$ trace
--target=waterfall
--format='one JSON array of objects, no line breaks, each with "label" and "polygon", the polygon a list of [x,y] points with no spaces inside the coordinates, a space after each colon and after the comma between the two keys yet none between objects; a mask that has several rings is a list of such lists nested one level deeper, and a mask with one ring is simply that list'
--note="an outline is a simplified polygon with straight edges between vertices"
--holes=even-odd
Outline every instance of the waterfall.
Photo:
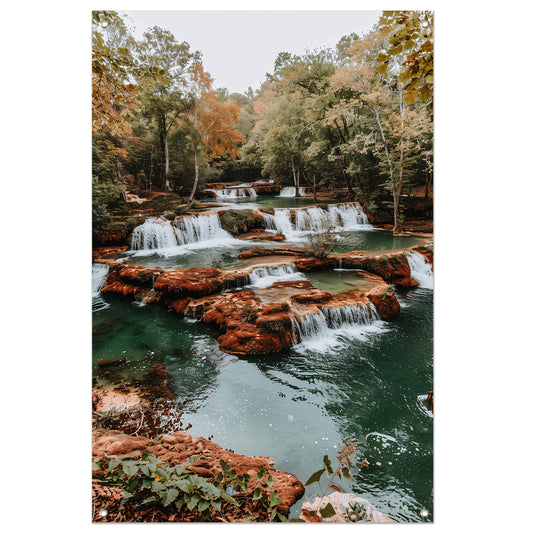
[{"label": "waterfall", "polygon": [[[295,197],[296,193],[296,187],[283,187],[280,192],[279,196],[282,197]],[[303,196],[306,192],[306,187],[299,187],[299,194]]]},{"label": "waterfall", "polygon": [[372,227],[369,223],[367,218],[360,205],[357,204],[329,205],[327,210],[317,207],[311,207],[304,209],[294,209],[295,217],[295,224],[291,223],[291,209],[275,209],[275,215],[263,214],[265,222],[265,227],[267,231],[282,232],[286,237],[293,236],[295,232],[321,232],[328,228],[336,230],[352,230],[371,229]]},{"label": "waterfall", "polygon": [[286,237],[294,233],[294,228],[291,222],[290,217],[290,209],[275,209],[275,215],[270,215],[266,213],[262,213],[265,221],[265,227],[267,231],[279,232],[285,235]]},{"label": "waterfall", "polygon": [[210,215],[203,215],[179,217],[174,219],[175,232],[178,245],[180,245],[217,239],[225,239],[232,238],[231,234],[221,227],[219,216],[215,213]]},{"label": "waterfall", "polygon": [[144,223],[133,230],[131,240],[131,250],[144,250],[168,248],[177,246],[178,244],[171,222],[164,217],[148,218]]},{"label": "waterfall", "polygon": [[97,311],[101,310],[109,306],[101,297],[100,292],[104,285],[109,271],[109,264],[97,263],[92,264],[92,310]]},{"label": "waterfall", "polygon": [[209,215],[194,215],[175,218],[173,223],[162,217],[148,219],[141,225],[134,229],[131,240],[131,250],[137,250],[166,249],[183,245],[219,239],[233,239],[232,235],[221,227],[220,220],[217,214]]},{"label": "waterfall", "polygon": [[247,196],[253,197],[257,196],[257,193],[251,185],[253,184],[243,184],[242,186],[234,187],[229,187],[221,189],[205,189],[214,192],[217,198],[228,199],[243,198]]},{"label": "waterfall", "polygon": [[249,285],[255,288],[266,288],[278,281],[288,281],[303,280],[307,279],[303,273],[297,271],[294,265],[290,264],[291,265],[282,265],[275,267],[268,266],[255,268],[249,276]]},{"label": "waterfall", "polygon": [[319,351],[331,346],[339,344],[338,337],[358,337],[365,340],[368,333],[382,331],[379,313],[371,302],[365,305],[350,305],[334,307],[321,307],[317,313],[310,313],[304,314],[297,318],[292,319],[292,333],[294,342],[300,341],[304,348],[309,348]]},{"label": "waterfall", "polygon": [[419,282],[419,287],[424,288],[433,289],[433,272],[432,265],[428,263],[426,257],[422,254],[411,250],[411,251],[405,253],[411,270],[411,277]]}]

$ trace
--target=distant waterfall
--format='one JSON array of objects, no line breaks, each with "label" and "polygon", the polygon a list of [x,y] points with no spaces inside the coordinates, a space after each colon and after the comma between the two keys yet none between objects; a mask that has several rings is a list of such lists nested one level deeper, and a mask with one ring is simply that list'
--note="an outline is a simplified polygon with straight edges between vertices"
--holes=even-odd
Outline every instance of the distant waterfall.
[{"label": "distant waterfall", "polygon": [[220,189],[205,189],[214,193],[217,198],[226,199],[230,199],[243,198],[248,196],[253,197],[257,196],[257,193],[253,187],[251,187],[251,184],[243,184],[243,187],[231,187]]},{"label": "distant waterfall", "polygon": [[92,266],[92,307],[93,311],[98,311],[109,306],[102,298],[100,294],[101,290],[105,284],[106,280],[109,270],[109,264],[105,263],[94,263]]},{"label": "distant waterfall", "polygon": [[352,230],[372,228],[365,214],[360,205],[356,204],[347,204],[343,205],[332,205],[325,209],[317,207],[312,207],[304,209],[294,209],[294,225],[291,221],[291,209],[275,209],[275,215],[263,214],[266,230],[271,231],[280,232],[287,236],[294,234],[294,232],[319,232],[329,228],[336,230]]},{"label": "distant waterfall", "polygon": [[297,271],[294,265],[280,265],[276,267],[272,267],[268,266],[255,268],[249,276],[249,284],[255,288],[266,288],[278,281],[290,281],[303,280],[307,279],[303,273]]},{"label": "distant waterfall", "polygon": [[432,265],[429,263],[424,255],[414,251],[411,251],[406,253],[407,260],[411,269],[411,277],[419,282],[419,287],[424,288],[433,289],[434,281]]},{"label": "distant waterfall", "polygon": [[131,250],[145,250],[171,248],[182,245],[218,239],[231,239],[232,235],[221,227],[220,220],[216,213],[211,215],[199,215],[179,217],[175,218],[173,223],[163,217],[153,218],[147,220],[141,225],[135,228],[132,234],[131,245]]},{"label": "distant waterfall", "polygon": [[371,302],[365,305],[352,305],[333,307],[321,307],[317,313],[308,313],[292,319],[292,334],[295,343],[299,342],[308,345],[312,345],[316,348],[324,348],[336,342],[336,337],[340,335],[353,336],[363,336],[376,322],[380,321],[380,317],[375,307]]},{"label": "distant waterfall", "polygon": [[[296,195],[296,187],[283,187],[280,192],[279,196],[282,197],[295,197]],[[301,195],[305,195],[306,193],[306,187],[299,187],[299,194]]]}]

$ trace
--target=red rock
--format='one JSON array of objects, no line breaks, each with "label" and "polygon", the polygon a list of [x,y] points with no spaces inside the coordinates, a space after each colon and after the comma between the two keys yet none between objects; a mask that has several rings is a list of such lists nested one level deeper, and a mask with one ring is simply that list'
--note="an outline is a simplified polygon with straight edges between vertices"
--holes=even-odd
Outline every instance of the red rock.
[{"label": "red rock", "polygon": [[274,480],[269,491],[276,491],[282,503],[278,506],[278,510],[287,515],[290,508],[304,493],[304,486],[294,475],[274,469],[274,459],[264,456],[255,456],[251,457],[234,453],[202,437],[191,437],[186,431],[181,431],[162,437],[159,442],[144,437],[128,435],[117,431],[98,429],[93,431],[93,457],[101,457],[105,454],[110,455],[120,455],[138,451],[139,458],[144,450],[151,452],[162,461],[172,465],[181,464],[194,455],[199,455],[198,460],[186,468],[202,477],[211,478],[216,477],[222,470],[220,462],[222,459],[235,470],[237,475],[249,474],[250,478],[249,489],[253,491],[256,486],[255,479],[257,474],[261,468],[265,468]]},{"label": "red rock", "polygon": [[193,296],[197,297],[212,294],[219,292],[223,289],[223,274],[221,270],[217,268],[208,267],[204,268],[194,268],[186,270],[171,271],[167,271],[161,274],[154,283],[154,289],[161,291],[171,296]]},{"label": "red rock", "polygon": [[398,315],[400,311],[400,305],[397,299],[393,288],[388,285],[384,285],[373,288],[365,295],[375,307],[379,314],[384,319],[392,318]]},{"label": "red rock", "polygon": [[317,270],[329,268],[335,268],[335,259],[330,257],[322,259],[312,257],[310,258],[305,258],[299,259],[294,263],[296,267],[300,270],[305,271]]}]

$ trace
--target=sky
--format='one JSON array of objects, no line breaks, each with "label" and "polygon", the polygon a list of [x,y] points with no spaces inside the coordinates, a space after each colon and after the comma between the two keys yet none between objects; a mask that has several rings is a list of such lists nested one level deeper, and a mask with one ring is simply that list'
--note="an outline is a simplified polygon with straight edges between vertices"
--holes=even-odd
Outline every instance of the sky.
[{"label": "sky", "polygon": [[264,80],[267,72],[272,73],[275,60],[279,52],[284,51],[299,55],[310,49],[328,47],[333,48],[342,36],[355,32],[360,35],[369,31],[380,15],[381,11],[118,11],[128,15],[128,24],[134,31],[135,38],[139,39],[147,28],[157,25],[172,32],[178,41],[187,41],[193,50],[202,51],[204,68],[215,78],[214,87],[226,87],[229,91],[243,93],[250,85],[255,91]]}]

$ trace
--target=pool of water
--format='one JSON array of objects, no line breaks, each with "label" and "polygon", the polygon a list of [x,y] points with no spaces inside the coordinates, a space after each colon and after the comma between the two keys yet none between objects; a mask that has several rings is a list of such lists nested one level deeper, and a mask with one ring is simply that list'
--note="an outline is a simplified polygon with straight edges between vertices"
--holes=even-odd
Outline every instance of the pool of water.
[{"label": "pool of water", "polygon": [[[193,392],[195,398],[187,405],[184,421],[193,425],[189,432],[194,436],[213,436],[213,442],[242,454],[271,456],[279,469],[292,473],[305,483],[311,473],[321,468],[323,455],[335,456],[343,442],[354,438],[358,445],[357,465],[354,469],[355,483],[342,481],[340,487],[370,500],[379,509],[398,521],[421,522],[420,509],[430,510],[428,521],[433,520],[433,416],[421,405],[420,396],[433,389],[433,294],[431,290],[418,288],[399,296],[403,308],[398,318],[365,335],[339,337],[335,347],[328,350],[315,350],[298,346],[279,354],[257,357],[236,357],[219,351],[216,339],[220,332],[201,323],[181,318],[159,307],[130,303],[108,295],[99,296],[109,305],[93,312],[93,344],[94,372],[98,376],[96,361],[100,358],[118,359],[125,355],[130,362],[121,370],[123,379],[136,375],[155,362],[163,363],[173,378],[170,386],[179,401]],[[342,284],[342,273],[330,273],[331,280],[324,274],[310,274],[319,284]],[[318,487],[309,486],[305,495],[312,500],[318,493]],[[301,500],[292,508],[291,517],[299,516]],[[364,457],[372,465],[367,470],[358,467]]]}]

